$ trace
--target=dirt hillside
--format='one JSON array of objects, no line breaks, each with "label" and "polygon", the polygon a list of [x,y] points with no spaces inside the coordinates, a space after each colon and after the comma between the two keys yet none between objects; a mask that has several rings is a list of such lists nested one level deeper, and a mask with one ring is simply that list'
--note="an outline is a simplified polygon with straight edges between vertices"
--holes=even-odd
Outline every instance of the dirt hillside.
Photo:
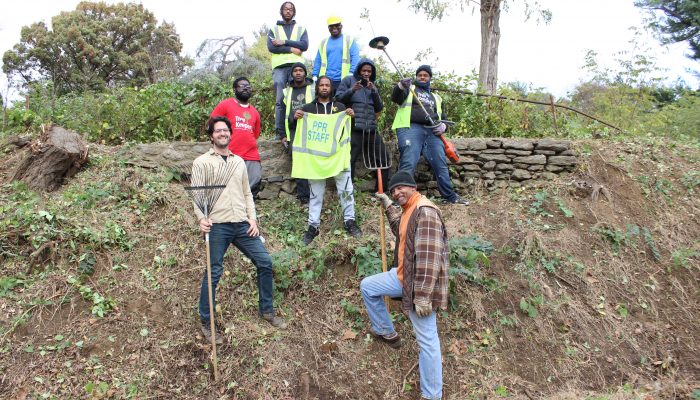
[{"label": "dirt hillside", "polygon": [[[200,338],[196,305],[205,258],[189,201],[180,185],[167,173],[128,167],[114,157],[115,148],[94,148],[89,166],[56,192],[38,195],[17,183],[4,183],[0,190],[0,399],[124,398],[153,399],[418,399],[417,348],[408,320],[391,304],[404,347],[396,351],[373,341],[367,334],[368,321],[359,292],[360,275],[377,267],[378,233],[377,206],[365,192],[358,195],[358,219],[366,236],[358,240],[345,236],[337,198],[329,195],[320,237],[307,249],[300,244],[307,214],[296,203],[286,200],[259,202],[260,225],[275,263],[278,308],[291,325],[279,332],[258,319],[254,266],[237,251],[229,250],[218,295],[218,317],[227,332],[225,344],[219,347],[219,382],[213,382],[208,346]],[[520,398],[535,399],[700,399],[700,149],[669,143],[595,141],[575,143],[582,162],[576,173],[535,186],[488,193],[473,189],[470,207],[442,206],[454,246],[477,240],[489,256],[475,274],[467,274],[463,265],[452,265],[451,309],[439,316],[446,399]],[[22,153],[11,151],[0,157],[3,182]]]}]

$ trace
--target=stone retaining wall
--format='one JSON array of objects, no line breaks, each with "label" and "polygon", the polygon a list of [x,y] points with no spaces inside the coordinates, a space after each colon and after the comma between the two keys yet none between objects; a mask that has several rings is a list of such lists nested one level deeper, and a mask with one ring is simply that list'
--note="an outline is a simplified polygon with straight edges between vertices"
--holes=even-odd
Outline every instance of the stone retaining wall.
[{"label": "stone retaining wall", "polygon": [[[559,174],[573,171],[579,163],[576,154],[571,147],[571,142],[547,139],[470,139],[454,139],[453,141],[460,155],[460,162],[449,165],[453,183],[458,191],[480,183],[491,191],[505,186],[518,187],[534,180],[552,179]],[[191,165],[192,160],[210,147],[208,142],[175,142],[165,143],[142,144],[122,149],[119,154],[129,163],[149,168],[160,166]],[[259,146],[263,168],[263,188],[259,195],[262,200],[293,195],[295,187],[294,181],[290,177],[290,156],[284,152],[279,142],[274,140],[259,140]],[[416,171],[416,179],[420,190],[435,190],[437,186],[427,163],[421,161]],[[375,183],[372,174],[359,163],[357,173],[358,181],[356,185],[358,190],[373,191]],[[392,172],[398,167],[398,150],[395,142],[389,144],[389,148],[394,150]]]}]

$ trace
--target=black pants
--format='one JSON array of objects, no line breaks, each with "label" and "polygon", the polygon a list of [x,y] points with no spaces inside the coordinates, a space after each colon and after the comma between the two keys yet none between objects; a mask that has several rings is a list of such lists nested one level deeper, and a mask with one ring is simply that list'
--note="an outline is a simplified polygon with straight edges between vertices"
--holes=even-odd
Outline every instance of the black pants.
[{"label": "black pants", "polygon": [[[295,178],[296,186],[296,196],[298,200],[304,203],[308,203],[310,196],[310,189],[308,180],[304,179]],[[290,130],[290,140],[288,143],[288,152],[291,158],[292,151],[291,151],[294,140],[295,134],[295,130]]]},{"label": "black pants", "polygon": [[[354,183],[355,179],[355,165],[358,160],[365,163],[375,171],[377,167],[390,165],[390,155],[380,135],[374,130],[369,130],[365,131],[356,129],[352,131],[351,140],[351,175]],[[384,190],[388,186],[390,175],[388,167],[381,169],[381,177]],[[375,187],[378,192],[378,186],[375,186]]]}]

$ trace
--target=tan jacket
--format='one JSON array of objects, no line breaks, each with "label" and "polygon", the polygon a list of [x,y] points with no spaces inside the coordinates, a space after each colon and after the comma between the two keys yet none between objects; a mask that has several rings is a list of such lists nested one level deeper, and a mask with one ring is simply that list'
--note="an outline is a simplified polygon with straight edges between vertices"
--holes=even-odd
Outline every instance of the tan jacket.
[{"label": "tan jacket", "polygon": [[[194,160],[193,165],[199,164],[219,166],[225,163],[229,164],[234,163],[234,170],[230,180],[218,199],[209,215],[213,223],[242,222],[248,220],[256,220],[256,212],[252,194],[250,189],[245,162],[241,157],[230,153],[226,161],[211,148],[208,152],[198,157]],[[196,216],[198,221],[205,217],[196,205],[193,203]]]}]

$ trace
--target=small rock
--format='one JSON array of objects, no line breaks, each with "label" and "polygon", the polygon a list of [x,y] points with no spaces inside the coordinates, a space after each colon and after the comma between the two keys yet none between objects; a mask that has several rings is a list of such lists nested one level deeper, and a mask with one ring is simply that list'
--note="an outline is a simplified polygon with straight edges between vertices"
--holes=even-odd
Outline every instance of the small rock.
[{"label": "small rock", "polygon": [[502,140],[503,148],[508,149],[512,149],[525,151],[529,151],[533,149],[534,145],[532,141],[520,140]]},{"label": "small rock", "polygon": [[526,180],[532,178],[531,174],[526,170],[522,169],[515,169],[512,174],[512,178],[518,181]]},{"label": "small rock", "polygon": [[550,165],[567,166],[573,166],[577,164],[578,162],[577,158],[574,156],[550,156],[548,160],[547,160]]},{"label": "small rock", "polygon": [[495,140],[491,139],[493,140],[487,140],[486,142],[486,146],[489,148],[500,148],[502,143],[500,140]]},{"label": "small rock", "polygon": [[496,165],[496,170],[501,171],[512,171],[514,168],[514,166],[510,164],[500,163]]},{"label": "small rock", "polygon": [[547,162],[547,157],[543,155],[532,155],[534,156],[518,157],[514,158],[513,161],[514,163],[531,164],[536,164],[545,165]]},{"label": "small rock", "polygon": [[523,150],[519,150],[507,149],[509,150],[505,150],[505,154],[510,155],[523,156],[527,156],[532,155],[532,151]]},{"label": "small rock", "polygon": [[549,139],[543,139],[538,141],[535,147],[536,150],[549,150],[557,152],[568,150],[570,147],[570,142],[553,140]]},{"label": "small rock", "polygon": [[494,161],[488,161],[483,165],[483,169],[489,171],[493,170],[495,168],[496,164],[496,162]]}]

